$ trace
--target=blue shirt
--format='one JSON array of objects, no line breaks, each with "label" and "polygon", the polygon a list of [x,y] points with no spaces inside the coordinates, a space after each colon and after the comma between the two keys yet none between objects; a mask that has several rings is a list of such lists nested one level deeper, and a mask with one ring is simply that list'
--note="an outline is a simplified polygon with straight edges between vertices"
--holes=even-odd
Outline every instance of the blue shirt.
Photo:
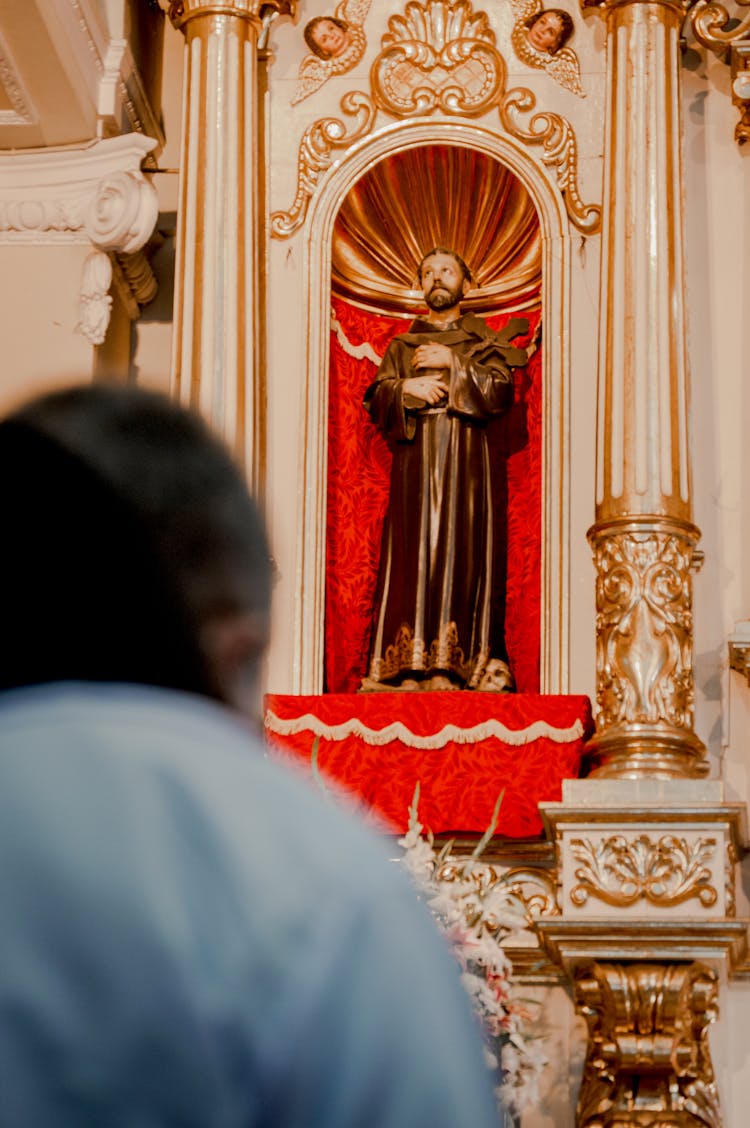
[{"label": "blue shirt", "polygon": [[419,1128],[487,1128],[498,1123],[480,1040],[454,964],[426,911],[379,841],[288,770],[265,758],[257,740],[227,709],[186,694],[125,685],[97,686],[70,683],[0,693],[0,1127],[5,1128],[120,1128],[272,1126],[279,1128]]}]

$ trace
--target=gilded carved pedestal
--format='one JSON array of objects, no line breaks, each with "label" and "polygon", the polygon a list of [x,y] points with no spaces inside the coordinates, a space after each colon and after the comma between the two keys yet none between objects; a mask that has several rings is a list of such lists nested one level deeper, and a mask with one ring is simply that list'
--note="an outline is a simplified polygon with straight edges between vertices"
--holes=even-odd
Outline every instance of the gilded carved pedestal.
[{"label": "gilded carved pedestal", "polygon": [[696,1124],[720,1124],[719,1107],[707,1039],[709,1023],[716,1017],[718,992],[715,972],[698,964],[669,965],[645,964],[594,964],[578,968],[575,978],[575,996],[589,1027],[590,1038],[579,1117],[580,1124],[642,1125],[654,1128]]},{"label": "gilded carved pedestal", "polygon": [[747,834],[744,805],[725,802],[722,782],[667,779],[604,780],[594,779],[565,782],[562,802],[544,805],[545,824],[557,850],[559,915],[536,922],[548,954],[572,978],[576,1003],[588,1022],[589,1042],[576,1123],[587,1128],[621,1125],[721,1125],[719,1104],[707,1042],[707,1026],[718,1016],[718,988],[745,958],[747,922],[735,918],[735,866]]}]

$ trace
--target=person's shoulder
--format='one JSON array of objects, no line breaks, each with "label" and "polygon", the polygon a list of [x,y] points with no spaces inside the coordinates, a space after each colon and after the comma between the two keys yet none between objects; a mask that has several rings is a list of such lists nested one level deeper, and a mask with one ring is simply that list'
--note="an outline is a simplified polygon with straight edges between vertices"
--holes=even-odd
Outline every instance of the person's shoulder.
[{"label": "person's shoulder", "polygon": [[290,767],[270,757],[259,732],[231,710],[213,701],[182,692],[123,684],[62,683],[0,693],[0,769],[8,783],[24,789],[25,801],[33,806],[44,789],[44,780],[63,765],[68,776],[88,779],[88,791],[70,797],[87,819],[92,798],[104,807],[118,796],[122,808],[131,807],[134,820],[157,802],[167,820],[177,823],[189,805],[192,829],[213,840],[227,867],[241,881],[259,868],[255,845],[272,848],[278,861],[300,866],[312,885],[324,886],[331,877],[341,881],[350,894],[355,886],[347,856],[376,877],[384,855],[384,844]]},{"label": "person's shoulder", "polygon": [[132,684],[78,682],[72,680],[0,692],[0,748],[8,752],[20,738],[41,754],[64,745],[95,753],[99,759],[126,757],[132,763],[167,757],[178,748],[187,760],[192,751],[204,746],[208,735],[225,756],[237,753],[248,740],[248,732],[229,710],[205,698],[185,692]]}]

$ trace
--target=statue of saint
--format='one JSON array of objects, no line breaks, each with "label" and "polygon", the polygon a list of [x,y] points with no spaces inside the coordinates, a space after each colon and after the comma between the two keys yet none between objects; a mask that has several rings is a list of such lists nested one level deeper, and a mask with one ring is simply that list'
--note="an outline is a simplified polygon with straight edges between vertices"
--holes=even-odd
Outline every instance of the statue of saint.
[{"label": "statue of saint", "polygon": [[493,479],[487,436],[487,422],[513,405],[513,368],[526,363],[527,351],[511,346],[512,339],[529,329],[526,320],[514,319],[498,334],[477,316],[460,314],[460,302],[471,287],[472,275],[460,255],[441,246],[426,253],[417,271],[428,312],[391,341],[375,379],[365,394],[364,406],[387,441],[393,454],[388,506],[383,531],[367,677],[363,680],[362,689],[514,689],[502,638],[493,638],[491,606],[494,574]]}]

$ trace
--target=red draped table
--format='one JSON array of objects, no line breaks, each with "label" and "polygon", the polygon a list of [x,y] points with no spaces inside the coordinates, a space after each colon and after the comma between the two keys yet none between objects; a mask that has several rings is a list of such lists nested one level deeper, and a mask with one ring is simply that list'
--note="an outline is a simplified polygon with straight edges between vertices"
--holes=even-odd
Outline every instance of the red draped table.
[{"label": "red draped table", "polygon": [[267,695],[265,722],[268,743],[303,764],[314,776],[335,781],[359,799],[366,811],[386,819],[396,830],[405,831],[416,784],[420,784],[419,821],[435,834],[482,834],[488,829],[499,793],[504,792],[496,834],[516,838],[537,836],[543,832],[536,804],[561,799],[561,780],[579,775],[585,741],[593,730],[589,698],[575,695],[502,695],[474,692],[417,693],[382,692],[366,694],[331,694],[316,696]]}]

